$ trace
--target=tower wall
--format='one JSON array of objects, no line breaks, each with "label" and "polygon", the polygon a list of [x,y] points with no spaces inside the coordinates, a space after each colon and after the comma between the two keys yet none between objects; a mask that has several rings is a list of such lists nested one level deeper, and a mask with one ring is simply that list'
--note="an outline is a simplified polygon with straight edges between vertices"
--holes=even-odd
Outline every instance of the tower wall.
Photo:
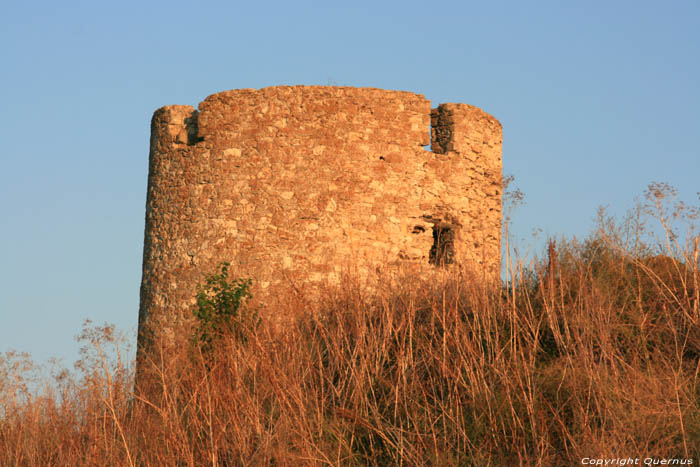
[{"label": "tower wall", "polygon": [[430,102],[418,94],[362,88],[302,86],[220,92],[205,99],[196,110],[189,106],[167,106],[156,111],[152,120],[142,286],[139,325],[167,333],[190,318],[197,284],[222,261],[229,261],[234,277],[253,278],[253,294],[261,298],[283,291],[285,287],[311,287],[324,281],[337,282],[348,268],[359,275],[403,265],[425,274],[437,268],[459,265],[497,275],[500,268],[501,192],[501,124],[478,108],[462,104],[443,104],[431,111]]}]

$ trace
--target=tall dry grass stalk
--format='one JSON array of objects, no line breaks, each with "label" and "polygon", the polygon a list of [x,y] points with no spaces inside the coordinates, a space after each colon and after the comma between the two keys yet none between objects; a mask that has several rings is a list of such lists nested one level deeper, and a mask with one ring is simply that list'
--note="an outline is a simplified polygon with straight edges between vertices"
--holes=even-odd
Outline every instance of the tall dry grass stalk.
[{"label": "tall dry grass stalk", "polygon": [[30,362],[9,354],[0,363],[0,465],[154,465],[574,465],[586,457],[646,457],[700,460],[700,340],[698,236],[683,244],[668,224],[662,227],[661,246],[641,242],[639,222],[632,230],[603,216],[598,230],[585,241],[552,242],[545,257],[528,265],[513,259],[505,285],[489,283],[454,268],[438,282],[408,276],[372,294],[348,278],[341,288],[328,289],[321,303],[308,303],[300,293],[265,314],[296,317],[283,327],[262,325],[244,330],[246,339],[231,335],[221,338],[214,352],[201,353],[195,345],[183,345],[180,352],[152,352],[137,392],[132,392],[132,369],[108,350],[120,342],[111,327],[87,327],[82,338],[89,345],[79,368],[82,378],[63,373],[44,391],[31,393],[22,377]]}]

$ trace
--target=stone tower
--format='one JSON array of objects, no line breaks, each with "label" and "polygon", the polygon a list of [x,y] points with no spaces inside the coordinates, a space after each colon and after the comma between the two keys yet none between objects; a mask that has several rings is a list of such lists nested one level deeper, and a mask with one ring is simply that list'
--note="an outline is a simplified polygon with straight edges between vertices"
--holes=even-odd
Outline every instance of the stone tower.
[{"label": "stone tower", "polygon": [[152,121],[139,327],[168,332],[191,315],[196,285],[222,261],[230,261],[233,276],[253,279],[253,296],[281,293],[285,287],[338,281],[347,267],[360,274],[404,264],[423,272],[460,265],[497,276],[500,268],[502,126],[496,119],[477,108],[463,104],[442,104],[434,109],[422,95],[368,88],[310,86],[279,86],[259,90],[245,89],[216,93],[200,103],[197,110],[190,106],[167,106],[155,111]]}]

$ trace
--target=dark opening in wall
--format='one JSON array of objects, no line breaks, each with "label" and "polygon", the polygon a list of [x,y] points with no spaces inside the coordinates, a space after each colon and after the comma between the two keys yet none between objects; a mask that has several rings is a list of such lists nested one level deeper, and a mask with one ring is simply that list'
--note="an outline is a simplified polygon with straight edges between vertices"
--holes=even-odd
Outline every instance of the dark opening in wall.
[{"label": "dark opening in wall", "polygon": [[203,141],[205,138],[199,137],[198,118],[199,113],[196,109],[190,117],[185,118],[184,122],[186,126],[187,134],[188,138],[187,143],[190,146],[196,145],[199,142]]},{"label": "dark opening in wall", "polygon": [[435,224],[433,227],[433,244],[430,251],[429,259],[429,263],[438,266],[445,266],[452,263],[454,259],[454,230],[452,226],[447,224]]}]

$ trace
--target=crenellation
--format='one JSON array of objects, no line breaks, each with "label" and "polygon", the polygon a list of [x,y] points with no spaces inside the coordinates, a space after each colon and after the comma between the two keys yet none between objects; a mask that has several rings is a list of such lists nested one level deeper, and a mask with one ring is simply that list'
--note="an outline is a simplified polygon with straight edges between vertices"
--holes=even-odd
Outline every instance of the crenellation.
[{"label": "crenellation", "polygon": [[269,88],[232,90],[211,95],[197,106],[167,106],[155,111],[152,122],[142,286],[139,326],[163,330],[164,336],[189,319],[197,284],[222,261],[231,261],[233,275],[254,279],[254,295],[261,300],[284,293],[287,287],[304,285],[308,289],[321,282],[337,282],[348,268],[363,273],[397,266],[414,268],[417,274],[431,274],[446,267],[469,267],[496,277],[500,268],[501,182],[501,125],[496,119],[477,108],[463,104],[440,104],[435,110],[422,95],[407,92],[345,87],[282,86]]}]

